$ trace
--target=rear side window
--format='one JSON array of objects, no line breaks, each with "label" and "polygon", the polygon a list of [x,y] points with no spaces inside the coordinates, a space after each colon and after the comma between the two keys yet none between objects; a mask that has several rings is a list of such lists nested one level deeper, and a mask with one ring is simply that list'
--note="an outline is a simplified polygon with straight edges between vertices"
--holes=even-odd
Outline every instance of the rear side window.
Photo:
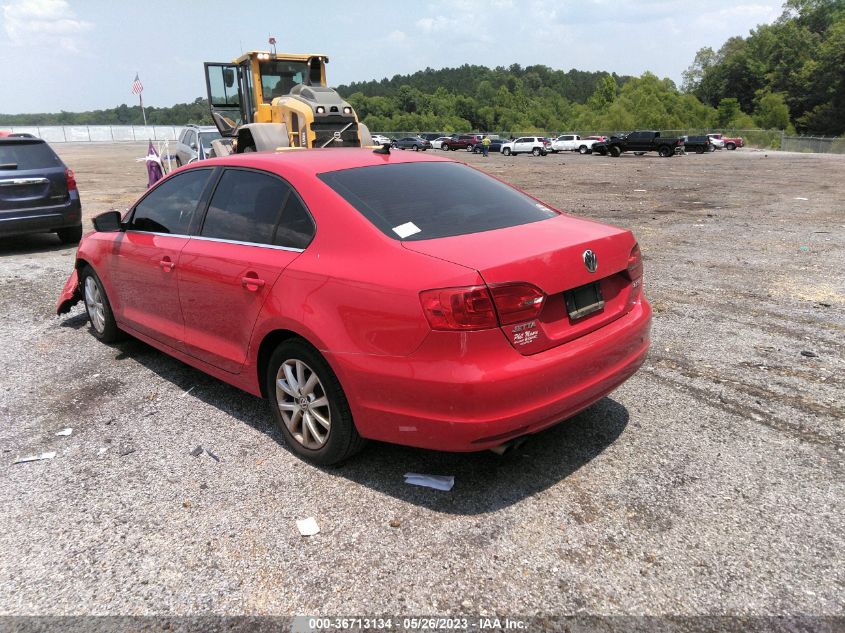
[{"label": "rear side window", "polygon": [[[392,238],[408,241],[424,240],[486,231],[535,222],[554,217],[557,213],[526,195],[484,174],[464,165],[450,162],[413,163],[357,168],[324,173],[317,176],[348,202],[385,234]],[[431,195],[435,191],[447,192],[443,195]]]},{"label": "rear side window", "polygon": [[201,236],[260,244],[273,244],[274,233],[283,206],[290,191],[290,187],[279,179],[269,175],[255,172],[229,169],[224,172],[213,194],[202,228]]},{"label": "rear side window", "polygon": [[12,141],[0,143],[0,170],[29,170],[62,167],[63,163],[48,145],[43,141],[29,142]]},{"label": "rear side window", "polygon": [[193,169],[171,177],[151,191],[135,208],[130,225],[130,230],[186,235],[211,171],[207,169]]}]

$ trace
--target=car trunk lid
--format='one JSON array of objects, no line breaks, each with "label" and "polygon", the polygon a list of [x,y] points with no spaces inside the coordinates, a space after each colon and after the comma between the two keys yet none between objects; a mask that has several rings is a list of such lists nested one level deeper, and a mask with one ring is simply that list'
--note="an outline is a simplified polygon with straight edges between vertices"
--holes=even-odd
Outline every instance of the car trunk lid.
[{"label": "car trunk lid", "polygon": [[0,146],[0,212],[33,209],[61,204],[68,199],[67,171],[64,165],[48,145],[39,139],[17,139],[4,141]]},{"label": "car trunk lid", "polygon": [[[500,326],[510,343],[522,354],[529,355],[557,346],[594,331],[624,315],[629,309],[628,298],[632,282],[627,273],[628,261],[635,241],[630,231],[562,215],[542,221],[490,231],[429,240],[402,242],[405,248],[476,269],[490,287],[518,282],[533,284],[545,293],[546,299],[538,317],[522,322]],[[597,263],[595,272],[590,272],[585,261],[586,251],[591,251]]]}]

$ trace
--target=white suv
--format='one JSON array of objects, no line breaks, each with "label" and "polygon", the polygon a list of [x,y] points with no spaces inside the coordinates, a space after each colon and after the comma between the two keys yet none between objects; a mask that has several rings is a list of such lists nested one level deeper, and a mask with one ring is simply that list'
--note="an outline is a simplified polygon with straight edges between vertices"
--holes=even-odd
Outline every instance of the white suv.
[{"label": "white suv", "polygon": [[512,141],[505,143],[501,146],[501,152],[505,155],[515,155],[521,153],[530,153],[536,156],[546,156],[549,150],[546,140],[542,137],[528,136],[530,137],[520,137]]}]

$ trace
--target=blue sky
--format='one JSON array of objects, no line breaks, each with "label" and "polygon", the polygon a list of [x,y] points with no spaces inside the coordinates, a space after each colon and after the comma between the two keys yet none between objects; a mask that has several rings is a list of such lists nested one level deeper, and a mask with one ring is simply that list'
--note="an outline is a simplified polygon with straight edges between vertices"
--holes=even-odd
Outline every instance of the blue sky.
[{"label": "blue sky", "polygon": [[0,113],[97,109],[138,101],[129,91],[137,70],[144,85],[144,105],[166,106],[205,95],[202,61],[230,61],[243,50],[267,48],[268,35],[276,36],[279,51],[324,53],[329,56],[328,77],[332,85],[466,63],[486,65],[543,64],[558,69],[605,70],[638,75],[647,70],[677,81],[701,46],[719,47],[730,35],[746,35],[755,25],[772,21],[781,13],[781,0],[435,0],[327,0],[301,3],[288,0],[252,3],[206,1],[0,0]]}]

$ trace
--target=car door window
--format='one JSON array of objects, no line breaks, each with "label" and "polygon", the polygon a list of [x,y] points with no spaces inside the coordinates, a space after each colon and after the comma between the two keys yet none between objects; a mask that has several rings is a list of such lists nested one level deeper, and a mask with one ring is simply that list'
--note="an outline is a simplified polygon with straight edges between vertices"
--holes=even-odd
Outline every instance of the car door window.
[{"label": "car door window", "polygon": [[284,204],[291,188],[281,180],[268,174],[243,170],[227,169],[223,174],[211,199],[200,235],[204,237],[259,244],[273,244],[274,233]]},{"label": "car door window", "polygon": [[128,230],[184,235],[188,233],[190,223],[210,174],[210,169],[193,169],[166,179],[139,202],[133,211]]}]

